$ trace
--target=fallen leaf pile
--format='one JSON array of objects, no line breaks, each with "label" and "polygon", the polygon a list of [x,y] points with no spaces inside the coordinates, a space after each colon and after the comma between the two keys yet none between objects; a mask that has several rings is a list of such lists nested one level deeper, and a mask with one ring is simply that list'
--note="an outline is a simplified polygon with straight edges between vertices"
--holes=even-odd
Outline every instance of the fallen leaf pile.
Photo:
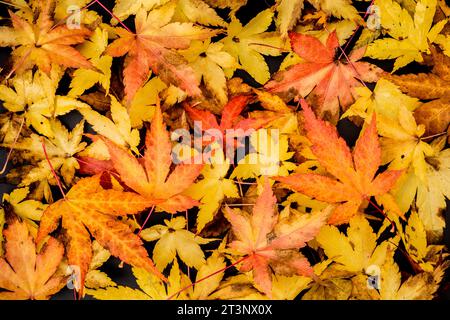
[{"label": "fallen leaf pile", "polygon": [[[77,299],[184,299],[427,300],[440,298],[447,288],[448,249],[445,243],[450,192],[450,7],[443,0],[337,0],[216,1],[212,0],[0,0],[0,128],[2,204],[0,208],[0,299],[46,299],[70,293]],[[119,273],[137,285],[127,286],[116,279]]]}]

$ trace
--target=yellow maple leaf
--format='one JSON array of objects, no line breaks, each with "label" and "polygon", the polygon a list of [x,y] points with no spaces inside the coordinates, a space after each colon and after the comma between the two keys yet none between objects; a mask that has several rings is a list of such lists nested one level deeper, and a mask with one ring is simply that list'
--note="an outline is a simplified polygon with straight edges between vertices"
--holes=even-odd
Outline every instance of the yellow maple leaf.
[{"label": "yellow maple leaf", "polygon": [[164,219],[165,225],[155,225],[149,228],[142,230],[141,235],[142,238],[147,241],[153,241],[158,240],[153,251],[153,258],[158,269],[163,271],[168,264],[176,259],[176,254],[188,266],[198,268],[205,263],[205,258],[204,253],[200,247],[200,244],[206,244],[216,239],[205,239],[196,235],[185,229],[186,225],[186,219],[180,216],[170,220]]},{"label": "yellow maple leaf", "polygon": [[112,57],[103,54],[108,44],[108,34],[107,30],[98,27],[92,35],[90,39],[82,44],[79,48],[79,51],[91,62],[95,69],[91,68],[88,69],[84,68],[80,68],[74,71],[70,86],[71,90],[67,95],[75,97],[79,96],[92,87],[97,83],[101,84],[107,93],[109,92],[111,73]]},{"label": "yellow maple leaf", "polygon": [[180,53],[185,57],[196,74],[199,82],[203,79],[203,81],[208,89],[212,92],[222,106],[228,102],[228,96],[225,73],[224,73],[223,68],[232,68],[236,67],[236,63],[235,58],[223,50],[224,44],[222,43],[212,43],[209,39],[203,42],[199,41],[193,41],[189,49],[183,50]]},{"label": "yellow maple leaf", "polygon": [[450,149],[444,149],[446,139],[445,137],[432,142],[430,146],[432,150],[432,155],[425,158],[423,162],[423,167],[422,176],[419,176],[412,167],[399,181],[393,190],[393,194],[399,207],[403,212],[407,212],[415,200],[419,216],[426,230],[428,239],[432,242],[439,240],[442,236],[445,225],[444,218],[439,214],[446,205],[445,197],[450,198]]},{"label": "yellow maple leaf", "polygon": [[233,180],[225,178],[229,170],[230,166],[229,159],[225,159],[222,148],[217,145],[212,147],[215,151],[208,164],[202,170],[201,175],[203,178],[188,188],[184,193],[196,200],[201,201],[197,218],[197,234],[201,231],[207,223],[213,220],[214,216],[219,209],[222,201],[225,197],[238,198],[239,196],[238,190]]},{"label": "yellow maple leaf", "polygon": [[[141,268],[133,268],[132,271],[138,285],[141,290],[124,286],[110,287],[102,289],[87,289],[86,293],[97,299],[104,300],[164,300],[177,292],[182,288],[192,283],[190,282],[188,277],[180,271],[178,264],[175,259],[168,278],[169,283],[165,284],[161,279]],[[177,297],[177,299],[187,299],[187,292],[181,292]]]},{"label": "yellow maple leaf", "polygon": [[38,201],[31,199],[26,199],[30,192],[28,186],[23,188],[18,188],[12,191],[11,193],[3,195],[3,201],[7,202],[12,206],[13,212],[22,218],[28,220],[39,221],[41,217],[43,212],[48,205],[46,205]]},{"label": "yellow maple leaf", "polygon": [[381,25],[392,38],[385,38],[376,40],[367,47],[366,56],[378,59],[396,59],[393,72],[405,66],[414,61],[423,62],[422,53],[430,53],[429,42],[434,42],[437,36],[441,31],[447,22],[447,20],[443,20],[439,22],[432,27],[434,14],[436,10],[437,0],[418,0],[413,17],[395,1],[391,0],[376,0],[375,5],[379,7],[380,13]]},{"label": "yellow maple leaf", "polygon": [[[414,98],[402,93],[398,86],[387,80],[382,78],[377,83],[373,91],[365,87],[354,88],[359,97],[342,116],[342,118],[353,116],[359,116],[364,119],[368,119],[375,111],[379,117],[380,116],[386,117],[392,119],[396,119],[398,116],[400,106],[406,107],[409,111],[413,111],[418,108],[421,104],[417,98]],[[382,119],[378,120],[377,127],[382,128],[384,124]]]},{"label": "yellow maple leaf", "polygon": [[284,135],[272,134],[271,130],[268,134],[267,130],[258,130],[251,135],[250,139],[251,145],[255,148],[255,152],[246,155],[238,164],[229,178],[236,178],[246,179],[258,177],[263,175],[268,176],[285,176],[289,175],[289,171],[295,170],[296,164],[289,161],[292,157],[294,153],[288,151],[288,137]]},{"label": "yellow maple leaf", "polygon": [[[264,84],[269,80],[270,76],[269,69],[264,59],[263,55],[276,56],[282,54],[280,49],[283,45],[282,41],[279,36],[272,32],[265,32],[272,22],[274,13],[270,8],[261,12],[250,21],[247,25],[243,26],[237,18],[233,16],[231,22],[228,27],[227,33],[227,37],[221,40],[224,44],[224,49],[239,62],[242,68],[246,71],[259,83]],[[227,69],[227,74],[230,78],[236,68]]]},{"label": "yellow maple leaf", "polygon": [[445,266],[439,268],[433,273],[424,272],[410,277],[402,283],[398,265],[395,262],[393,257],[394,253],[394,250],[389,250],[386,254],[386,258],[384,263],[381,267],[381,277],[379,294],[378,299],[385,300],[431,300],[438,289],[444,274]]},{"label": "yellow maple leaf", "polygon": [[[140,141],[139,133],[137,129],[132,129],[131,120],[127,110],[115,97],[111,95],[111,116],[112,120],[89,108],[84,108],[79,110],[83,116],[93,127],[96,132],[106,137],[117,144],[131,149],[134,153],[139,154],[137,147]],[[103,147],[104,155],[108,154],[106,146]],[[104,145],[102,141],[100,140],[94,143]]]},{"label": "yellow maple leaf", "polygon": [[[14,176],[19,175],[21,178],[20,186],[28,186],[33,183],[37,182],[43,186],[49,183],[56,186],[56,182],[48,162],[50,161],[55,171],[61,175],[67,184],[71,184],[74,178],[75,172],[79,165],[75,157],[78,153],[85,149],[86,143],[81,141],[84,128],[84,120],[78,123],[70,133],[58,119],[49,119],[49,127],[54,134],[53,138],[45,138],[33,133],[28,137],[21,140],[14,145],[10,144],[5,144],[5,146],[12,147],[19,153],[22,159],[28,161],[34,165],[30,170],[24,170],[26,167],[15,167],[8,175]],[[42,143],[44,143],[48,158],[47,160],[44,152]],[[26,171],[22,175],[21,171]]]},{"label": "yellow maple leaf", "polygon": [[403,243],[404,242],[406,250],[411,258],[420,266],[420,268],[427,272],[433,272],[437,266],[437,264],[441,258],[440,251],[441,253],[445,246],[441,245],[429,245],[427,241],[427,237],[425,228],[417,212],[413,211],[404,229],[400,229]]},{"label": "yellow maple leaf", "polygon": [[340,232],[337,227],[329,225],[322,228],[316,238],[319,244],[324,250],[328,258],[338,263],[338,269],[354,272],[366,271],[370,265],[382,265],[391,242],[395,243],[396,240],[386,240],[377,246],[377,238],[367,220],[361,215],[357,215],[350,220],[347,232],[347,236]]}]

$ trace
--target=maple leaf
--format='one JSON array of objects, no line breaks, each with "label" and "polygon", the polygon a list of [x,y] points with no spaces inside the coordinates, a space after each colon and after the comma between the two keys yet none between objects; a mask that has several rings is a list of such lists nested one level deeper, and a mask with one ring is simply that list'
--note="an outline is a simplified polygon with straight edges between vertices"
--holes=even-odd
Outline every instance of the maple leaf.
[{"label": "maple leaf", "polygon": [[163,121],[161,110],[159,106],[157,106],[150,130],[147,131],[145,143],[147,148],[142,160],[143,165],[124,148],[105,138],[101,138],[105,143],[109,151],[110,157],[116,172],[120,175],[120,179],[129,187],[144,197],[156,202],[157,206],[161,209],[170,213],[187,210],[198,204],[198,202],[182,194],[195,180],[201,172],[203,165],[199,164],[181,164],[176,166],[172,173],[169,173],[172,162],[171,156],[172,150],[168,132]]},{"label": "maple leaf", "polygon": [[[111,287],[103,289],[87,289],[86,293],[97,299],[104,300],[165,300],[173,294],[191,283],[189,279],[179,268],[178,264],[175,260],[168,276],[169,283],[165,284],[161,279],[141,268],[133,268],[132,271],[138,285],[141,290],[123,286]],[[186,300],[188,297],[186,292],[181,292],[175,299]]]},{"label": "maple leaf", "polygon": [[42,252],[37,254],[34,241],[24,223],[14,220],[4,232],[6,240],[5,249],[5,256],[0,259],[0,287],[6,291],[0,292],[0,300],[22,300],[33,299],[40,300],[47,299],[65,286],[65,278],[57,273],[57,269],[63,257],[64,251],[63,245],[53,238],[49,238]]},{"label": "maple leaf", "polygon": [[[276,24],[279,29],[282,36],[287,38],[288,31],[292,29],[300,18],[304,7],[304,0],[277,0],[277,6],[276,8],[278,13],[277,17]],[[363,22],[357,11],[351,4],[351,1],[347,0],[339,0],[335,1],[323,0],[308,0],[314,7],[327,15],[332,15],[338,18],[342,18],[356,21],[359,23]]]},{"label": "maple leaf", "polygon": [[422,105],[421,104],[418,99],[410,97],[402,93],[399,87],[387,80],[382,78],[377,83],[373,91],[365,87],[356,88],[356,91],[359,97],[342,116],[342,118],[353,116],[359,116],[364,119],[368,119],[375,112],[378,118],[377,127],[379,128],[384,125],[384,121],[379,119],[384,117],[392,119],[397,119],[400,107],[401,106],[405,107],[408,110],[413,111]]},{"label": "maple leaf", "polygon": [[290,107],[278,96],[265,91],[255,89],[252,91],[256,93],[259,102],[264,109],[264,111],[255,111],[249,112],[249,118],[260,118],[273,119],[265,125],[265,128],[271,128],[278,129],[280,133],[289,135],[298,133],[298,112]]},{"label": "maple leaf", "polygon": [[139,89],[131,102],[127,107],[131,123],[132,128],[141,128],[144,122],[150,122],[154,114],[154,112],[159,100],[159,93],[166,89],[167,92],[171,87],[168,88],[166,84],[158,77],[154,77],[146,83],[143,87]]},{"label": "maple leaf", "polygon": [[269,135],[266,130],[262,129],[255,132],[250,136],[250,142],[255,151],[246,155],[241,159],[229,178],[233,178],[237,177],[243,179],[255,178],[261,176],[285,176],[289,175],[289,171],[295,170],[296,164],[290,161],[295,152],[288,152],[288,137],[270,133]]},{"label": "maple leaf", "polygon": [[95,239],[92,243],[92,250],[93,252],[92,257],[86,277],[85,282],[85,288],[95,289],[98,288],[103,288],[116,285],[106,273],[98,269],[109,259],[111,255],[109,251],[103,248]]},{"label": "maple leaf", "polygon": [[137,91],[148,78],[150,69],[157,73],[164,81],[175,85],[186,91],[190,95],[197,95],[201,94],[194,71],[185,64],[184,58],[172,49],[184,49],[188,48],[192,40],[202,40],[213,36],[215,32],[186,23],[170,22],[175,12],[175,4],[170,3],[148,13],[144,10],[139,10],[135,19],[136,33],[132,33],[122,28],[116,28],[116,33],[121,37],[109,45],[106,52],[113,57],[127,56],[125,60],[125,67],[123,73],[127,100],[131,100]]},{"label": "maple leaf", "polygon": [[[218,289],[221,282],[224,276],[224,272],[216,272],[225,268],[226,264],[223,257],[216,249],[208,258],[202,266],[198,270],[195,280],[193,289],[190,295],[191,299],[199,300],[212,299],[211,294]],[[210,276],[214,273],[217,273],[212,276]],[[202,280],[201,282],[198,280]]]},{"label": "maple leaf", "polygon": [[[35,166],[31,169],[27,171],[26,166],[13,168],[7,176],[13,178],[18,174],[21,175],[20,186],[28,186],[37,181],[43,188],[49,189],[48,183],[56,185],[53,174],[48,162],[50,161],[55,171],[61,175],[66,183],[70,185],[74,178],[75,172],[79,167],[77,160],[75,159],[75,155],[85,149],[86,143],[81,141],[84,128],[84,121],[79,122],[70,133],[67,129],[59,120],[51,119],[49,122],[50,128],[54,135],[52,138],[45,138],[33,133],[28,137],[21,140],[14,145],[10,144],[3,145],[13,147],[15,151],[19,154],[22,161],[27,161]],[[47,158],[43,150],[43,142],[47,154]]]},{"label": "maple leaf", "polygon": [[224,9],[228,8],[232,10],[232,12],[236,12],[238,9],[247,4],[247,0],[206,0],[204,1],[210,5],[210,6],[215,7],[222,9]]},{"label": "maple leaf", "polygon": [[381,267],[380,291],[376,298],[383,300],[429,300],[433,299],[435,293],[438,289],[443,276],[444,276],[445,266],[438,268],[435,272],[431,273],[424,272],[410,277],[406,281],[402,283],[398,265],[395,262],[393,256],[395,250],[391,250],[386,255],[385,263]]},{"label": "maple leaf", "polygon": [[[270,8],[261,12],[250,21],[247,25],[243,26],[237,18],[233,15],[227,30],[227,37],[221,40],[224,44],[224,50],[234,57],[236,61],[240,63],[241,67],[246,71],[259,83],[264,84],[269,80],[270,76],[269,69],[264,59],[263,55],[277,56],[281,54],[281,48],[283,44],[279,36],[272,32],[265,32],[269,27],[272,22],[274,13]],[[231,68],[226,74],[231,77],[236,68]]]},{"label": "maple leaf", "polygon": [[434,14],[436,9],[437,0],[421,0],[417,1],[413,19],[406,9],[403,9],[400,4],[392,0],[376,0],[375,5],[379,7],[381,25],[392,38],[385,38],[376,40],[367,46],[366,56],[378,59],[396,59],[394,66],[393,72],[405,66],[414,61],[423,62],[422,53],[430,53],[429,43],[434,42],[437,36],[441,31],[447,22],[447,20],[443,20],[439,22],[432,27]]},{"label": "maple leaf", "polygon": [[[375,115],[361,134],[353,151],[353,155],[343,139],[339,137],[336,129],[328,123],[317,118],[306,102],[302,100],[302,107],[304,111],[305,123],[308,138],[313,144],[312,151],[320,163],[336,180],[326,176],[315,174],[294,174],[288,177],[278,177],[274,179],[297,191],[321,201],[338,204],[328,222],[332,224],[340,224],[348,222],[350,218],[356,214],[364,200],[368,200],[371,196],[387,198],[393,198],[387,193],[402,174],[403,170],[388,170],[374,177],[381,163],[381,151],[378,139]],[[398,209],[397,214],[402,215]]]},{"label": "maple leaf", "polygon": [[277,0],[277,13],[276,25],[279,30],[282,37],[287,37],[288,33],[301,17],[301,13],[304,7],[304,0],[296,0],[292,1],[284,0]]},{"label": "maple leaf", "polygon": [[407,224],[404,229],[400,228],[402,240],[408,253],[410,258],[416,263],[418,264],[419,268],[427,272],[432,272],[437,268],[442,257],[447,256],[441,252],[445,249],[443,245],[432,245],[428,244],[426,232],[424,225],[416,211],[413,211],[410,216]]},{"label": "maple leaf", "polygon": [[450,149],[444,149],[445,145],[445,137],[434,141],[431,145],[431,155],[424,158],[422,170],[420,171],[421,175],[418,175],[411,167],[406,174],[399,181],[393,190],[393,194],[402,212],[407,212],[415,200],[419,216],[425,228],[429,242],[435,242],[442,237],[445,221],[441,214],[442,209],[446,206],[445,198],[450,198],[449,188],[450,184]]},{"label": "maple leaf", "polygon": [[199,81],[203,79],[203,81],[208,89],[212,92],[219,103],[223,106],[228,100],[225,72],[224,74],[223,68],[231,68],[235,66],[236,62],[234,58],[228,53],[223,50],[223,43],[211,43],[209,39],[203,42],[194,40],[188,50],[179,51],[187,60],[195,72]]},{"label": "maple leaf", "polygon": [[37,132],[50,138],[54,137],[50,122],[52,118],[66,114],[74,109],[85,107],[86,104],[66,96],[55,95],[55,91],[62,74],[57,68],[53,68],[50,77],[39,71],[34,73],[30,70],[16,76],[9,81],[9,85],[0,85],[0,100],[4,101],[3,105],[9,112],[20,113],[22,112],[28,126],[32,126]]},{"label": "maple leaf", "polygon": [[90,234],[104,247],[121,260],[134,266],[141,267],[165,280],[164,276],[155,268],[140,240],[125,223],[120,221],[117,217],[138,213],[155,204],[143,197],[134,193],[102,188],[100,184],[101,174],[91,177],[82,179],[75,185],[71,189],[64,198],[50,205],[43,213],[36,240],[39,244],[46,236],[58,227],[60,218],[62,221],[62,226],[65,230],[68,238],[67,253],[69,264],[80,267],[80,286],[83,288],[86,277],[92,258],[92,246]]},{"label": "maple leaf", "polygon": [[13,212],[25,220],[30,220],[39,221],[41,217],[43,212],[48,205],[46,205],[38,201],[31,199],[26,199],[30,192],[28,186],[23,188],[18,188],[12,191],[11,193],[3,195],[3,202],[7,202],[11,205]]},{"label": "maple leaf", "polygon": [[424,141],[423,136],[426,128],[422,125],[417,125],[412,112],[407,110],[405,106],[400,105],[398,115],[394,119],[380,117],[383,123],[380,129],[382,152],[382,164],[389,164],[389,168],[396,169],[404,169],[413,168],[416,175],[423,179],[425,175],[425,167],[426,165],[425,158],[434,154],[433,150],[428,143]]},{"label": "maple leaf", "polygon": [[228,172],[230,167],[230,160],[225,158],[222,150],[217,144],[212,148],[214,151],[208,162],[203,169],[201,173],[202,179],[189,187],[184,193],[184,194],[202,202],[199,206],[199,211],[197,217],[197,233],[201,232],[207,223],[213,220],[214,216],[219,209],[222,201],[225,197],[234,198],[238,198],[239,196],[238,190],[233,180],[226,178]]},{"label": "maple leaf", "polygon": [[[352,282],[352,278],[356,273],[337,269],[336,264],[332,264],[332,260],[326,260],[314,265],[314,271],[320,280],[309,284],[309,290],[302,296],[302,300],[348,300],[353,290]],[[367,276],[365,279],[367,284]]]},{"label": "maple leaf", "polygon": [[[223,277],[223,273],[218,273],[210,277],[212,273],[225,267],[225,262],[222,256],[215,250],[210,257],[202,264],[197,273],[196,280],[204,279],[200,282],[192,284],[191,280],[180,270],[177,262],[175,259],[168,278],[170,283],[166,285],[160,279],[142,269],[136,268],[132,270],[140,290],[123,286],[113,287],[97,290],[88,289],[87,293],[100,300],[127,300],[131,299],[138,300],[165,300],[169,299],[184,300],[188,299],[197,300],[212,299],[211,293],[217,289]],[[209,275],[209,278],[203,279]]]},{"label": "maple leaf", "polygon": [[83,26],[77,29],[69,29],[67,25],[54,26],[50,14],[54,0],[45,0],[37,2],[36,13],[39,14],[37,20],[29,19],[24,19],[9,10],[9,13],[12,21],[13,27],[0,27],[0,46],[4,47],[7,46],[15,47],[12,54],[16,63],[20,63],[19,70],[31,69],[35,65],[46,74],[50,74],[53,64],[74,68],[88,68],[92,67],[91,63],[72,46],[85,42],[85,37],[88,37],[92,32]]},{"label": "maple leaf", "polygon": [[264,184],[263,190],[256,202],[251,215],[236,209],[225,208],[225,216],[232,226],[232,230],[235,238],[229,245],[233,253],[245,257],[245,259],[240,267],[241,272],[253,271],[254,282],[260,289],[270,297],[272,280],[269,270],[270,265],[281,273],[299,274],[310,276],[314,273],[307,259],[296,250],[305,246],[307,241],[313,239],[325,222],[328,212],[324,211],[300,216],[291,216],[279,220],[278,215],[274,209],[276,198],[273,193],[267,178]]},{"label": "maple leaf", "polygon": [[214,239],[205,239],[196,235],[185,229],[186,225],[186,219],[183,217],[177,217],[164,221],[166,225],[155,225],[149,228],[142,230],[141,235],[142,238],[147,241],[153,241],[158,240],[153,251],[153,258],[158,269],[162,270],[175,259],[177,254],[184,263],[188,266],[198,268],[205,262],[204,254],[200,247],[200,244],[207,244]]},{"label": "maple leaf", "polygon": [[92,87],[97,83],[101,84],[107,94],[109,91],[111,74],[112,56],[104,55],[103,54],[108,44],[108,33],[106,29],[96,28],[90,39],[78,47],[80,53],[88,59],[95,68],[80,68],[74,71],[70,85],[71,90],[69,91],[68,95],[74,97],[79,96]]},{"label": "maple leaf", "polygon": [[428,135],[440,134],[446,130],[450,121],[450,79],[449,75],[450,71],[450,58],[439,52],[433,47],[431,47],[431,57],[433,64],[432,73],[409,74],[397,76],[398,75],[386,75],[386,78],[399,86],[400,90],[409,95],[424,100],[432,100],[425,103],[415,111],[414,116],[418,123],[425,125],[426,129],[425,133]]},{"label": "maple leaf", "polygon": [[240,274],[235,276],[229,277],[220,283],[219,287],[207,299],[220,300],[263,300],[267,299],[267,296],[261,293],[254,287],[253,282],[251,278],[245,274]]},{"label": "maple leaf", "polygon": [[79,111],[83,116],[92,126],[97,133],[102,135],[118,145],[129,148],[134,152],[138,154],[139,152],[137,148],[140,141],[139,131],[132,128],[130,116],[128,113],[127,108],[122,105],[114,96],[110,96],[111,102],[110,108],[112,120],[89,108],[80,109]]},{"label": "maple leaf", "polygon": [[184,22],[188,21],[204,25],[213,26],[227,26],[226,22],[219,16],[215,10],[211,8],[208,4],[201,0],[178,0],[175,15],[175,20],[180,22]]},{"label": "maple leaf", "polygon": [[[130,15],[137,14],[140,9],[144,9],[148,11],[158,6],[163,5],[171,0],[136,0],[131,3],[126,0],[117,0],[113,9],[113,13],[122,21],[128,18]],[[117,21],[113,18],[111,22],[117,24]]]},{"label": "maple leaf", "polygon": [[340,232],[338,228],[334,226],[324,226],[316,237],[317,242],[324,250],[328,258],[337,263],[337,269],[355,272],[366,271],[369,266],[376,265],[382,265],[389,247],[394,240],[390,239],[377,244],[377,236],[373,231],[368,221],[362,216],[356,216],[350,219],[347,231],[347,236]]},{"label": "maple leaf", "polygon": [[[214,114],[209,111],[199,109],[192,107],[186,103],[184,105],[187,112],[192,121],[194,121],[194,125],[201,124],[201,129],[203,132],[202,143],[208,145],[215,141],[225,148],[225,146],[227,139],[233,139],[237,138],[236,146],[240,145],[240,140],[247,136],[251,135],[254,131],[260,128],[270,121],[270,118],[256,119],[242,119],[239,117],[241,113],[250,101],[251,97],[247,95],[239,95],[230,99],[227,104],[223,107],[220,126]],[[233,155],[227,153],[232,152],[233,147],[229,149],[225,150],[227,157],[231,157]]]},{"label": "maple leaf", "polygon": [[265,87],[269,92],[281,94],[287,100],[309,96],[311,100],[316,101],[315,106],[320,117],[337,122],[339,114],[339,106],[345,109],[355,101],[356,95],[353,88],[361,86],[361,81],[374,82],[378,80],[378,75],[383,71],[375,66],[368,63],[359,61],[362,57],[365,51],[364,47],[353,51],[345,61],[336,60],[336,55],[340,54],[337,32],[330,33],[325,45],[314,37],[293,32],[289,33],[292,49],[305,61],[292,66],[285,71],[281,71],[274,76],[273,80],[267,83]]}]

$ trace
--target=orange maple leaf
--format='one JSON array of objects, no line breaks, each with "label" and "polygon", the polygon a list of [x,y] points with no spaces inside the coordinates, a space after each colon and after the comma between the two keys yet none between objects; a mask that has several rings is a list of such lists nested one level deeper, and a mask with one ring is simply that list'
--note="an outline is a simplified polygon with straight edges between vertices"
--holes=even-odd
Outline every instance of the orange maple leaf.
[{"label": "orange maple leaf", "polygon": [[268,180],[266,180],[261,194],[253,207],[252,216],[238,209],[225,208],[225,216],[232,226],[232,230],[236,239],[229,244],[232,252],[246,257],[239,271],[246,272],[253,270],[254,281],[261,289],[265,293],[271,296],[272,281],[270,268],[286,274],[295,274],[313,276],[313,270],[308,261],[298,250],[306,245],[306,242],[312,240],[326,221],[328,214],[327,210],[309,215],[292,214],[288,217],[280,219],[275,209],[276,201]]},{"label": "orange maple leaf", "polygon": [[52,63],[67,67],[78,68],[91,68],[92,64],[72,46],[83,43],[87,37],[91,35],[91,31],[82,26],[76,29],[69,29],[65,24],[55,27],[50,15],[54,1],[50,0],[38,1],[38,8],[39,16],[36,21],[28,21],[9,11],[13,26],[12,28],[5,28],[1,31],[10,34],[14,34],[10,41],[0,41],[0,46],[14,46],[13,54],[18,70],[25,70],[37,65],[40,70],[50,75]]},{"label": "orange maple leaf", "polygon": [[[187,49],[192,40],[202,40],[210,37],[217,32],[198,27],[188,23],[169,23],[170,18],[166,11],[172,9],[162,8],[147,13],[144,9],[138,12],[135,19],[136,32],[132,33],[120,27],[115,30],[120,37],[108,46],[107,53],[115,58],[127,54],[125,61],[124,76],[125,92],[128,102],[132,99],[137,91],[148,77],[150,68],[165,81],[179,87],[184,90],[190,95],[199,95],[201,92],[198,86],[199,82],[192,68],[188,66],[184,58],[172,49]],[[161,18],[159,10],[164,11]]]},{"label": "orange maple leaf", "polygon": [[167,212],[173,213],[189,209],[199,204],[199,202],[189,197],[181,194],[195,181],[203,168],[203,164],[180,164],[176,166],[172,173],[170,173],[172,162],[172,147],[168,132],[163,121],[161,110],[157,105],[154,117],[151,124],[151,128],[147,132],[145,143],[147,148],[143,158],[138,159],[131,155],[126,149],[103,137],[101,138],[105,143],[108,148],[112,163],[121,180],[129,187],[150,201],[155,201],[158,207]]},{"label": "orange maple leaf", "polygon": [[286,96],[286,100],[307,97],[315,102],[319,117],[328,119],[334,123],[338,122],[340,106],[344,109],[352,104],[357,96],[353,89],[362,85],[361,81],[375,82],[383,71],[374,65],[364,62],[359,62],[365,52],[365,47],[359,48],[351,53],[347,60],[346,56],[344,61],[337,60],[337,54],[341,55],[338,49],[339,43],[335,30],[329,36],[325,45],[315,37],[292,32],[289,35],[293,51],[306,61],[300,63],[276,74],[273,80],[266,84],[265,88],[274,93],[281,93]]},{"label": "orange maple leaf", "polygon": [[39,244],[44,238],[58,227],[60,218],[62,218],[62,226],[65,230],[68,238],[67,253],[69,264],[80,267],[80,282],[82,291],[86,274],[92,259],[92,250],[91,235],[104,247],[108,249],[112,254],[125,262],[153,273],[165,280],[165,278],[155,267],[140,239],[130,228],[127,224],[119,220],[118,217],[130,214],[136,214],[151,206],[155,203],[135,193],[103,189],[100,184],[101,174],[82,179],[75,185],[71,189],[65,197],[49,206],[43,213],[36,240]]},{"label": "orange maple leaf", "polygon": [[65,277],[56,273],[58,267],[63,257],[64,251],[63,245],[54,238],[49,238],[45,247],[40,254],[36,253],[35,243],[25,223],[14,220],[4,232],[6,240],[6,253],[4,258],[0,258],[0,288],[7,290],[0,292],[0,300],[23,300],[30,299],[43,300],[48,298],[63,288],[65,284]]},{"label": "orange maple leaf", "polygon": [[[404,170],[388,170],[375,176],[381,162],[381,152],[377,132],[375,113],[370,122],[360,135],[352,154],[346,143],[339,135],[335,127],[330,124],[317,118],[306,102],[302,99],[301,104],[304,111],[305,125],[307,136],[313,145],[311,150],[323,167],[337,179],[315,174],[294,174],[288,177],[274,177],[275,180],[283,183],[294,190],[324,202],[339,204],[330,217],[328,223],[336,225],[346,223],[356,214],[364,200],[369,200],[371,196],[379,197],[392,198],[387,192],[391,189],[402,174]],[[396,213],[403,217],[399,208]],[[396,203],[393,199],[389,203]]]}]

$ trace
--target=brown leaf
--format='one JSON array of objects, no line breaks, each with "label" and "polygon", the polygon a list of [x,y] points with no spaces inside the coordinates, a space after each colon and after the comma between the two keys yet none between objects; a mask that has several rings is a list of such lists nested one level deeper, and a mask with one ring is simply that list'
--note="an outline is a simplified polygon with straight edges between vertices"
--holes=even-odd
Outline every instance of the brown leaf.
[{"label": "brown leaf", "polygon": [[450,122],[450,100],[439,99],[424,104],[414,111],[414,116],[418,124],[422,124],[426,126],[426,130],[425,135],[433,135],[445,132]]}]

